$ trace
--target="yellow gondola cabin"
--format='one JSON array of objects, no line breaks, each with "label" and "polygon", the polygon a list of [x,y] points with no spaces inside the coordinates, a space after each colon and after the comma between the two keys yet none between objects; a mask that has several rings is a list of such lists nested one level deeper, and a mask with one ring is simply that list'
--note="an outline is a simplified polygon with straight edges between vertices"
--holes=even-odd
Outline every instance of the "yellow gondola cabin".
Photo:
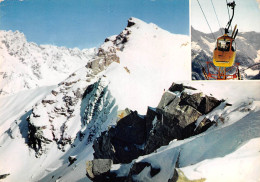
[{"label": "yellow gondola cabin", "polygon": [[216,43],[216,47],[214,51],[213,52],[213,64],[218,67],[230,67],[234,65],[236,52],[235,53],[236,46],[235,48],[235,43],[234,39],[230,37],[226,34],[224,34],[224,35],[218,38]]}]

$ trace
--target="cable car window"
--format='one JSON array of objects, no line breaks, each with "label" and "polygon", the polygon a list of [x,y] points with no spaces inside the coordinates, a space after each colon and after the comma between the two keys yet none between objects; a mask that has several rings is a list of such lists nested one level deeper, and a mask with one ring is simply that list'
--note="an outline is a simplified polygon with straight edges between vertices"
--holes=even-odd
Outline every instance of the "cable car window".
[{"label": "cable car window", "polygon": [[218,42],[218,50],[223,51],[229,51],[230,49],[230,41],[229,40],[219,39]]}]

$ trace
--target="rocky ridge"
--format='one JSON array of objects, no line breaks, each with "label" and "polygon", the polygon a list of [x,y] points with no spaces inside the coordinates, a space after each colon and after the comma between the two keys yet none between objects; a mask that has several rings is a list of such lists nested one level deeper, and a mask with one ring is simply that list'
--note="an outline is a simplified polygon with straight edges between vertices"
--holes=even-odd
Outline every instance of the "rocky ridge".
[{"label": "rocky ridge", "polygon": [[[207,118],[206,115],[212,111],[222,103],[225,105],[227,104],[223,101],[210,96],[204,95],[200,92],[196,92],[196,89],[191,87],[173,83],[169,90],[164,93],[160,102],[156,108],[148,107],[147,114],[144,116],[139,115],[136,111],[131,111],[131,113],[117,122],[115,126],[104,132],[95,140],[93,145],[94,151],[94,161],[87,161],[87,176],[91,178],[94,181],[104,180],[111,181],[134,181],[132,177],[136,174],[139,174],[144,168],[149,167],[151,168],[151,176],[155,176],[161,169],[154,167],[149,163],[138,163],[132,162],[140,156],[152,153],[162,146],[168,145],[174,139],[180,140],[202,133],[217,122]],[[112,164],[128,164],[132,166],[127,176],[117,178],[113,172],[110,172]],[[105,165],[105,172],[98,171],[104,168]]]},{"label": "rocky ridge", "polygon": [[[122,51],[130,33],[129,27],[136,24],[129,18],[127,27],[118,36],[114,36],[107,38],[102,46],[98,50],[96,54],[86,65],[86,66],[73,73],[64,81],[60,83],[56,89],[52,90],[51,94],[47,95],[42,101],[34,106],[30,115],[27,120],[29,124],[28,141],[29,146],[35,150],[37,157],[48,150],[48,144],[55,142],[61,150],[65,150],[68,145],[72,145],[76,139],[81,140],[85,137],[87,137],[90,143],[94,137],[100,135],[102,124],[117,121],[117,107],[115,103],[115,99],[111,94],[108,88],[109,82],[103,72],[111,63],[120,63],[120,59],[117,55],[117,51]],[[75,119],[79,121],[75,124]]]},{"label": "rocky ridge", "polygon": [[[119,59],[116,55],[115,51],[106,51],[100,48],[96,57],[91,60],[86,66],[77,71],[72,74],[55,89],[40,102],[35,105],[32,110],[32,114],[28,117],[29,126],[28,143],[36,152],[37,156],[41,155],[47,148],[47,145],[52,142],[56,142],[60,149],[64,150],[64,146],[67,144],[72,144],[76,137],[81,138],[85,135],[86,128],[91,128],[88,134],[88,138],[99,133],[97,128],[102,122],[106,122],[108,116],[115,113],[111,111],[115,103],[113,98],[107,88],[108,82],[103,75],[97,75],[104,70],[109,65],[113,62],[119,62]],[[102,115],[102,120],[100,121],[99,115]],[[75,119],[79,121],[77,123],[73,123]]]}]

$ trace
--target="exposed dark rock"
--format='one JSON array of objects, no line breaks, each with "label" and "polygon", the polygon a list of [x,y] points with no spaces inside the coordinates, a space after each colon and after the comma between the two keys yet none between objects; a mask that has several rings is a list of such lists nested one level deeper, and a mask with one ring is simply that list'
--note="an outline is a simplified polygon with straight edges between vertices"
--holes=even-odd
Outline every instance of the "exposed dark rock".
[{"label": "exposed dark rock", "polygon": [[161,170],[160,168],[155,168],[151,167],[151,169],[150,173],[151,177],[153,177],[158,174]]},{"label": "exposed dark rock", "polygon": [[184,85],[185,90],[186,89],[193,90],[198,90],[195,88],[190,86],[186,86]]},{"label": "exposed dark rock", "polygon": [[113,161],[109,159],[96,159],[92,161],[93,166],[93,170],[92,171],[94,175],[100,175],[105,173],[109,171],[110,170],[113,163]]},{"label": "exposed dark rock", "polygon": [[169,91],[174,92],[179,91],[177,92],[181,92],[184,91],[185,87],[184,88],[183,84],[178,84],[172,83],[171,88],[170,86]]},{"label": "exposed dark rock", "polygon": [[195,131],[195,134],[197,134],[201,133],[205,131],[210,127],[215,124],[217,123],[214,121],[209,120],[208,118],[204,118],[197,127]]},{"label": "exposed dark rock", "polygon": [[95,151],[94,156],[96,159],[101,158],[107,158],[112,159],[114,163],[128,163],[137,157],[143,154],[143,150],[141,146],[145,143],[146,134],[145,131],[146,124],[144,120],[136,112],[133,112],[120,120],[115,128],[110,128],[109,132],[103,132],[99,138],[94,141],[93,147]]},{"label": "exposed dark rock", "polygon": [[201,113],[194,108],[188,105],[181,105],[180,107],[179,103],[181,102],[181,98],[176,95],[176,94],[168,92],[165,92],[157,108],[158,112],[163,114],[165,116],[171,121],[173,121],[177,124],[182,128],[184,128],[190,124],[196,121],[201,114]]},{"label": "exposed dark rock", "polygon": [[65,86],[70,86],[76,83],[78,81],[75,81],[71,82],[65,82]]},{"label": "exposed dark rock", "polygon": [[146,121],[146,140],[149,137],[150,133],[151,132],[153,127],[154,127],[154,122],[158,120],[162,120],[162,115],[157,112],[156,109],[157,108],[153,108],[149,107],[148,108],[145,119]]},{"label": "exposed dark rock", "polygon": [[150,176],[153,177],[158,174],[161,170],[160,168],[156,168],[151,165],[150,163],[146,162],[137,162],[139,163],[134,163],[130,170],[128,177],[126,181],[130,181],[128,182],[132,181],[130,182],[135,181],[132,178],[132,176],[140,174],[146,167],[149,167],[150,169]]},{"label": "exposed dark rock", "polygon": [[2,174],[4,175],[0,175],[0,179],[4,179],[11,174]]},{"label": "exposed dark rock", "polygon": [[76,99],[82,98],[83,94],[81,92],[79,88],[75,91],[77,92],[74,92],[74,95],[78,98]]},{"label": "exposed dark rock", "polygon": [[128,21],[127,27],[131,27],[131,26],[135,25],[135,22],[132,21],[132,19],[131,17]]},{"label": "exposed dark rock", "polygon": [[260,70],[259,73],[251,78],[253,79],[251,80],[259,80],[260,78]]},{"label": "exposed dark rock", "polygon": [[174,92],[178,91],[176,92],[182,92],[186,89],[192,90],[196,90],[198,89],[188,86],[186,86],[182,84],[178,84],[173,82],[170,88],[169,87],[169,91]]},{"label": "exposed dark rock", "polygon": [[169,182],[177,182],[177,181],[179,177],[177,170],[174,168],[174,173],[172,178],[167,181]]},{"label": "exposed dark rock", "polygon": [[134,159],[144,154],[144,152],[142,148],[142,146],[139,146],[133,143],[126,143],[121,141],[113,140],[113,145],[115,149],[115,156],[116,158],[115,163],[129,163]]},{"label": "exposed dark rock", "polygon": [[195,90],[194,88],[185,86],[181,84],[177,84],[173,83],[169,90],[172,90],[164,93],[160,102],[157,108],[148,107],[147,113],[145,118],[141,118],[136,112],[132,112],[127,116],[118,121],[117,125],[109,130],[108,132],[105,132],[95,141],[93,146],[95,151],[94,156],[96,158],[107,158],[112,159],[114,163],[128,163],[137,157],[141,155],[150,153],[162,146],[167,145],[174,139],[183,139],[200,133],[205,131],[215,123],[208,120],[203,120],[197,128],[195,123],[199,117],[211,111],[222,102],[213,97],[205,96],[204,98],[202,93],[196,93],[191,95],[185,92],[185,89],[190,89]]},{"label": "exposed dark rock", "polygon": [[115,150],[113,145],[112,144],[111,140],[113,136],[112,135],[112,129],[107,132],[102,132],[100,137],[98,137],[95,141],[94,139],[93,147],[95,152],[94,153],[94,158],[99,159],[110,159],[115,160]]},{"label": "exposed dark rock", "polygon": [[47,126],[37,127],[30,123],[30,118],[27,118],[28,124],[28,146],[35,150],[35,156],[38,157],[42,154],[43,150],[43,145],[53,142],[43,136],[43,130],[47,128],[45,127]]},{"label": "exposed dark rock", "polygon": [[[178,124],[181,128],[185,128],[186,127],[190,124],[195,122],[199,117],[200,115],[201,117],[201,113],[197,111],[197,110],[190,106],[181,106],[181,111],[177,110],[176,110],[175,114],[175,118],[177,118],[179,122]],[[185,114],[182,113],[184,112]]]},{"label": "exposed dark rock", "polygon": [[[146,115],[144,118],[139,116],[136,111],[131,113],[118,121],[117,125],[111,128],[107,132],[103,132],[100,137],[95,140],[93,145],[94,151],[94,159],[111,159],[115,163],[129,163],[134,159],[141,155],[152,153],[162,146],[168,145],[174,139],[180,140],[204,132],[215,123],[206,118],[202,120],[198,126],[196,126],[196,122],[202,115],[210,112],[222,102],[213,97],[205,96],[201,93],[188,94],[184,89],[196,90],[195,88],[173,83],[169,90],[164,93],[160,102],[156,108],[148,107]],[[152,165],[147,162],[140,162],[138,163],[133,163],[128,176],[119,178],[114,174],[111,173],[107,175],[109,180],[116,181],[133,181],[132,176],[140,173],[144,168],[149,167],[151,177],[152,177],[159,173],[161,169],[153,168]],[[168,181],[176,181],[178,178],[178,174],[175,169],[175,175]]]},{"label": "exposed dark rock", "polygon": [[175,108],[179,103],[180,102],[180,98],[175,94],[170,92],[165,92],[163,95],[159,104],[157,107],[157,110],[162,110],[160,111],[167,110],[169,111]]},{"label": "exposed dark rock", "polygon": [[57,96],[58,92],[57,92],[53,90],[50,92],[55,96]]},{"label": "exposed dark rock", "polygon": [[28,124],[28,130],[29,128],[28,135],[28,145],[32,148],[37,152],[42,148],[42,141],[38,138],[36,133],[37,131],[36,127],[29,123]]},{"label": "exposed dark rock", "polygon": [[96,85],[96,83],[89,85],[83,94],[83,98],[87,97],[85,96],[92,92]]},{"label": "exposed dark rock", "polygon": [[180,105],[188,105],[196,109],[198,108],[203,98],[202,97],[202,93],[197,93],[190,95],[184,92],[181,97],[181,100]]},{"label": "exposed dark rock", "polygon": [[226,106],[232,106],[232,104],[228,103],[226,103]]},{"label": "exposed dark rock", "polygon": [[140,162],[138,163],[134,163],[130,171],[130,175],[133,176],[131,175],[136,175],[140,173],[144,168],[152,166],[151,165],[151,164],[147,162]]},{"label": "exposed dark rock", "polygon": [[55,103],[55,101],[53,100],[42,100],[43,105],[44,104],[48,104],[46,103],[51,104]]},{"label": "exposed dark rock", "polygon": [[86,170],[86,174],[91,180],[96,181],[108,181],[108,178],[105,176],[108,176],[109,173],[112,165],[113,163],[113,161],[109,159],[95,159],[91,161],[87,161],[86,166],[87,166]]},{"label": "exposed dark rock", "polygon": [[145,129],[146,125],[145,120],[138,116],[137,111],[133,112],[127,116],[121,119],[120,122],[117,123],[117,127],[115,129],[115,135],[114,139],[116,140],[120,140],[127,143],[131,143],[140,145],[144,143],[145,141]]},{"label": "exposed dark rock", "polygon": [[182,138],[181,129],[180,127],[176,125],[174,121],[170,121],[168,118],[163,116],[162,119],[163,120],[157,120],[149,134],[147,138],[147,141],[145,147],[145,154],[148,154],[154,151],[160,147],[166,145],[168,145],[170,141],[177,138],[178,139]]},{"label": "exposed dark rock", "polygon": [[202,114],[206,114],[210,112],[215,108],[221,103],[221,101],[216,99],[217,98],[211,97],[206,95],[202,100],[198,108],[198,109]]},{"label": "exposed dark rock", "polygon": [[113,62],[118,62],[119,64],[120,60],[119,58],[116,54],[116,51],[114,47],[113,49],[112,46],[110,51],[105,51],[104,49],[100,48],[99,49],[96,57],[90,62],[86,65],[87,68],[91,68],[94,74],[96,74],[103,70]]},{"label": "exposed dark rock", "polygon": [[77,159],[76,156],[69,156],[68,161],[69,159],[69,166],[73,164]]}]

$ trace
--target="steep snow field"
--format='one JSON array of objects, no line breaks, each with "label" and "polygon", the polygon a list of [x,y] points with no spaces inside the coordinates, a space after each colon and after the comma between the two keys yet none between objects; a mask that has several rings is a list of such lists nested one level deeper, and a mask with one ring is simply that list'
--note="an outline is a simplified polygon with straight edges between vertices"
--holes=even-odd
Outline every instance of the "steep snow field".
[{"label": "steep snow field", "polygon": [[[132,21],[136,23],[136,24],[130,27],[131,32],[128,38],[128,41],[125,45],[123,51],[116,53],[120,58],[120,64],[115,63],[109,67],[105,74],[107,76],[111,83],[109,87],[115,98],[119,106],[119,110],[127,107],[136,110],[142,114],[146,114],[147,105],[155,107],[159,102],[164,91],[164,89],[167,90],[173,81],[190,80],[190,41],[190,37],[183,35],[176,35],[168,32],[151,23],[147,24],[136,18],[132,18]],[[103,44],[103,47],[107,47],[110,42]]]},{"label": "steep snow field", "polygon": [[242,181],[240,182],[247,181],[254,181],[256,182],[260,180],[259,171],[260,167],[259,160],[260,162],[260,157],[259,153],[260,149],[260,138],[255,138],[250,140],[235,151],[222,157],[217,157],[213,159],[208,159],[191,166],[182,168],[181,169],[186,175],[189,179],[195,179],[206,178],[207,180],[212,182],[216,181],[228,181],[233,182],[231,181],[237,182]]},{"label": "steep snow field", "polygon": [[22,91],[12,96],[4,96],[0,97],[0,136],[9,128],[11,123],[17,119],[19,118],[16,118],[24,114],[28,111],[32,109],[33,105],[38,101],[40,100],[52,90],[55,86],[48,86],[46,87],[41,87],[37,89],[34,89],[26,91]]},{"label": "steep snow field", "polygon": [[[213,81],[206,82],[200,81],[190,82],[191,75],[190,70],[190,37],[182,35],[175,35],[161,29],[153,24],[148,24],[132,17],[131,21],[135,23],[123,31],[126,41],[117,45],[116,36],[111,37],[100,47],[108,52],[111,46],[117,50],[116,53],[121,62],[114,62],[105,70],[95,74],[84,66],[90,59],[84,58],[81,68],[75,72],[74,76],[69,77],[68,73],[61,73],[68,78],[61,84],[51,87],[52,82],[47,82],[49,86],[45,87],[39,87],[41,80],[36,81],[39,88],[16,92],[24,87],[17,88],[10,96],[0,96],[0,174],[10,174],[4,181],[89,181],[86,176],[86,161],[93,159],[92,141],[87,137],[77,138],[70,144],[61,147],[53,139],[45,147],[45,151],[36,158],[35,150],[28,147],[28,123],[27,118],[31,118],[34,123],[39,122],[43,130],[54,124],[49,120],[53,110],[68,108],[72,110],[67,120],[61,119],[68,112],[55,113],[57,125],[52,129],[57,132],[66,130],[78,137],[81,133],[88,137],[93,132],[99,133],[111,125],[116,123],[116,111],[127,107],[144,115],[148,106],[155,107],[159,104],[163,92],[169,88],[172,82],[183,83],[199,89],[207,95],[211,94],[218,99],[224,99],[233,106],[225,107],[219,106],[210,114],[203,116],[213,120],[217,120],[217,124],[204,133],[182,141],[173,141],[167,146],[161,147],[157,152],[137,159],[139,161],[150,161],[153,165],[161,167],[161,172],[152,179],[146,169],[135,179],[143,181],[166,181],[172,177],[174,168],[177,162],[179,167],[189,179],[205,178],[209,181],[259,181],[260,177],[259,173],[260,167],[256,161],[260,158],[259,150],[260,132],[260,82],[254,81],[229,81],[225,82]],[[113,169],[122,175],[130,167],[126,165],[114,165]],[[95,84],[85,97],[80,96],[90,84]],[[71,165],[68,160],[69,156],[74,156],[78,159]],[[55,102],[52,104],[43,104],[43,99]],[[58,75],[64,67],[61,65],[57,65]],[[45,119],[37,115],[32,115],[44,112]],[[30,76],[22,77],[24,81],[31,80]],[[225,118],[224,123],[217,119],[221,117]],[[69,102],[65,100],[69,97],[72,101],[71,106]],[[20,66],[16,67],[10,63],[10,67],[20,69]],[[19,59],[11,58],[19,64]],[[111,104],[111,109],[107,109],[107,104]],[[70,62],[65,67],[69,68]],[[86,113],[89,117],[84,118]],[[64,129],[63,125],[69,127]],[[51,46],[51,50],[56,48]],[[44,110],[39,110],[42,106]]]},{"label": "steep snow field", "polygon": [[0,116],[1,126],[0,149],[0,159],[1,163],[0,168],[0,174],[12,174],[4,181],[9,181],[13,182],[18,181],[38,181],[49,173],[50,173],[56,170],[60,170],[58,175],[62,174],[65,175],[64,171],[71,172],[75,166],[68,167],[68,157],[71,155],[79,155],[83,156],[83,160],[78,160],[83,164],[74,172],[80,172],[79,176],[75,176],[73,172],[73,176],[69,176],[68,181],[73,181],[85,177],[85,161],[92,158],[92,145],[86,146],[86,141],[81,143],[81,145],[76,148],[63,152],[57,148],[56,144],[51,144],[48,153],[38,158],[35,157],[35,151],[27,146],[27,139],[28,125],[26,118],[30,115],[32,107],[34,104],[44,98],[54,87],[50,86],[27,91],[23,91],[13,95],[12,96],[0,97]]}]

